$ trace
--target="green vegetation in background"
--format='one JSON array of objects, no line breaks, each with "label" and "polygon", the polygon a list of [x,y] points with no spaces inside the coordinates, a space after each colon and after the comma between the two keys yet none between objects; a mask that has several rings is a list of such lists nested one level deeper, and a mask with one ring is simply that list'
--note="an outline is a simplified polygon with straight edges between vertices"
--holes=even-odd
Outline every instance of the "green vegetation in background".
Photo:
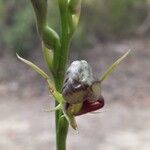
[{"label": "green vegetation in background", "polygon": [[[35,27],[35,21],[33,18],[33,11],[30,3],[27,2],[29,1],[9,0],[1,0],[0,3],[0,35],[1,33],[0,40],[0,47],[2,47],[5,49],[9,49],[10,51],[14,50],[12,51],[16,52],[21,55],[27,55],[31,50],[36,48],[41,45],[39,43],[39,38],[37,38],[37,33]],[[55,18],[57,18],[55,8],[52,3],[52,5],[50,5],[51,9],[51,15],[54,17],[49,16],[53,19],[51,19],[52,25],[53,26],[57,28],[58,24]]]},{"label": "green vegetation in background", "polygon": [[[87,29],[85,27],[86,33],[91,33],[88,35],[93,35],[100,39],[118,39],[122,38],[127,37],[134,34],[137,29],[142,23],[146,16],[147,16],[148,10],[149,8],[146,0],[104,0],[98,1],[95,3],[89,0],[88,1],[89,6],[84,5],[82,5],[87,7],[83,9],[87,12],[83,12],[85,16],[83,18],[83,24],[89,24]],[[90,23],[89,20],[89,16],[90,18]]]},{"label": "green vegetation in background", "polygon": [[[126,37],[133,35],[138,27],[142,24],[148,13],[149,6],[147,0],[102,0],[98,1],[84,0],[82,7],[81,20],[80,25],[76,33],[74,38],[75,38],[72,46],[76,49],[95,44],[93,38],[100,40],[111,39],[118,39]],[[32,49],[36,49],[39,45],[39,38],[37,38],[37,34],[35,28],[35,23],[33,17],[33,12],[30,5],[27,1],[11,0],[1,0],[0,3],[0,45],[1,49],[8,49],[12,51],[12,49],[22,55],[28,54]],[[58,9],[56,6],[57,1],[49,0],[49,18],[52,28],[59,30],[58,13]]]},{"label": "green vegetation in background", "polygon": [[[26,1],[10,1],[6,0],[1,2],[1,7],[3,7],[3,8],[1,12],[0,19],[2,20],[0,24],[0,29],[1,27],[0,34],[2,35],[1,38],[1,44],[5,46],[9,49],[13,49],[20,53],[20,54],[24,54],[27,52],[22,50],[24,49],[27,50],[33,47],[35,45],[33,45],[29,42],[33,40],[31,39],[34,32],[33,31],[31,16],[31,11],[29,7],[27,6]],[[29,31],[31,32],[28,32]]]}]

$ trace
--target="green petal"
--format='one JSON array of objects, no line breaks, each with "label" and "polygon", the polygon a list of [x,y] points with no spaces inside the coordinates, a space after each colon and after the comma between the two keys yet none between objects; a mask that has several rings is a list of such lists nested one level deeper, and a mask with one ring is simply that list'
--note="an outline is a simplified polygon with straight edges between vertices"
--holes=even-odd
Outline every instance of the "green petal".
[{"label": "green petal", "polygon": [[17,54],[16,54],[18,58],[19,59],[23,62],[28,65],[40,75],[44,78],[47,79],[49,79],[49,76],[42,70],[37,66],[31,62],[21,57]]},{"label": "green petal", "polygon": [[114,63],[112,64],[104,74],[105,75],[102,75],[101,79],[100,77],[100,81],[101,81],[105,80],[109,75],[110,77],[110,75],[116,68],[127,56],[130,52],[130,50],[128,51]]},{"label": "green petal", "polygon": [[59,103],[63,103],[64,101],[63,96],[62,98],[62,94],[57,91],[52,83],[53,83],[48,75],[42,70],[37,66],[31,62],[21,57],[17,54],[18,59],[19,59],[23,62],[28,65],[40,75],[45,79],[46,79],[47,83],[48,83],[48,87],[50,92],[53,96]]},{"label": "green petal", "polygon": [[62,104],[58,104],[55,108],[49,109],[51,108],[44,110],[47,112],[54,112],[54,111],[62,109]]}]

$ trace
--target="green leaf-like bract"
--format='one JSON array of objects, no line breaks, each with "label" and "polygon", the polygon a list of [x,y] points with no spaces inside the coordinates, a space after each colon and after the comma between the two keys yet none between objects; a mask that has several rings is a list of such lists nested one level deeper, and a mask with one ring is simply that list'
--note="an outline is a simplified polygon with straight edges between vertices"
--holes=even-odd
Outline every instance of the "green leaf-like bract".
[{"label": "green leaf-like bract", "polygon": [[127,56],[130,52],[130,50],[128,51],[114,63],[110,66],[106,72],[104,73],[100,79],[100,81],[102,81],[106,79],[107,77],[111,75],[111,74],[116,68]]}]

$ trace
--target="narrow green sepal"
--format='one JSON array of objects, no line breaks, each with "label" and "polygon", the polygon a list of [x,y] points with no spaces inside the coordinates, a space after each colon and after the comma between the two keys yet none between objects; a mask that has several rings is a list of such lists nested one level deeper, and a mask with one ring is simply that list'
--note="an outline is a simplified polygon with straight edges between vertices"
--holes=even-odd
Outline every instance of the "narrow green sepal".
[{"label": "narrow green sepal", "polygon": [[37,66],[31,62],[21,57],[17,54],[16,54],[18,58],[19,59],[23,62],[29,66],[34,70],[41,76],[45,79],[46,79],[46,80],[48,84],[49,91],[53,96],[59,103],[63,103],[64,101],[63,96],[62,98],[62,94],[57,91],[52,83],[53,83],[48,75],[41,69]]},{"label": "narrow green sepal", "polygon": [[62,109],[62,104],[58,104],[55,108],[49,109],[51,108],[44,110],[47,112],[56,112],[54,111]]},{"label": "narrow green sepal", "polygon": [[101,76],[100,81],[103,81],[104,80],[111,75],[111,74],[116,68],[127,56],[130,52],[130,50],[128,51],[122,56],[114,63],[110,66],[106,72]]},{"label": "narrow green sepal", "polygon": [[47,80],[50,80],[49,76],[41,69],[37,66],[31,62],[21,57],[17,54],[16,54],[18,58],[19,59],[23,62],[28,65],[40,75]]}]

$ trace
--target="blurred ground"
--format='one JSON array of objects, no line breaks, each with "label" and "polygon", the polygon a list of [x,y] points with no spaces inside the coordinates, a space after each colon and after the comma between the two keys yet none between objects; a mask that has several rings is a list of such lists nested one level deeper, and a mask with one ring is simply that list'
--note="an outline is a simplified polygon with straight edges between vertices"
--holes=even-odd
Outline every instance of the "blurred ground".
[{"label": "blurred ground", "polygon": [[[94,150],[150,150],[150,88],[149,84],[150,80],[150,40],[145,38],[146,39],[133,39],[125,40],[115,43],[116,42],[99,43],[92,49],[81,52],[71,52],[71,61],[75,59],[86,59],[91,65],[96,75],[102,74],[110,64],[111,64],[128,49],[132,49],[131,55],[122,63],[112,76],[107,79],[103,84],[102,89],[103,96],[105,97],[106,105],[102,110],[103,112],[99,114],[88,114],[77,118],[79,129],[79,134],[70,129],[68,137],[68,150]],[[48,107],[53,107],[53,102],[48,95],[45,83],[38,75],[25,65],[20,62],[15,58],[8,55],[0,58],[0,150],[54,150],[55,144],[54,114],[45,112],[44,109]],[[40,54],[38,53],[29,59],[42,67],[39,60]]]}]

